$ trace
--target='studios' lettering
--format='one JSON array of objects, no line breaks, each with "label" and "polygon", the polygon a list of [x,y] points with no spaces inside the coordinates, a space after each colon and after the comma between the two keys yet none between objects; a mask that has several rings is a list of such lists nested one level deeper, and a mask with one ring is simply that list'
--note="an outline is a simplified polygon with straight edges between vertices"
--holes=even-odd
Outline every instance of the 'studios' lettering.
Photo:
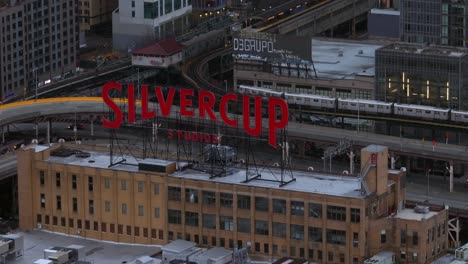
[{"label": "'studios' lettering", "polygon": [[[249,134],[253,136],[260,136],[262,132],[262,102],[261,97],[255,96],[253,99],[254,110],[251,114],[251,106],[252,98],[248,96],[239,96],[235,94],[227,94],[222,97],[219,103],[219,118],[215,113],[216,96],[211,92],[207,91],[198,91],[198,117],[203,118],[208,118],[215,121],[219,121],[219,119],[229,126],[238,128],[240,126]],[[195,117],[195,111],[193,110],[195,90],[189,89],[180,89],[170,88],[165,97],[161,87],[155,86],[154,91],[159,107],[159,112],[164,118],[170,115],[176,92],[179,92],[180,104],[180,116]],[[286,128],[288,121],[288,105],[283,99],[271,96],[268,100],[268,141],[271,146],[276,147],[276,133],[278,129]],[[102,90],[102,97],[104,102],[114,114],[114,120],[110,120],[103,118],[102,122],[105,127],[112,129],[116,129],[120,127],[124,120],[124,114],[117,103],[109,95],[112,90],[122,91],[122,84],[115,82],[110,82],[105,84]],[[150,110],[148,106],[149,92],[149,87],[145,85],[141,85],[141,111],[140,115],[142,120],[150,119],[156,116],[156,110]],[[127,123],[133,123],[136,121],[136,116],[135,87],[130,83],[127,88],[128,94],[128,110]],[[237,120],[233,119],[228,116],[228,106],[229,102],[238,103],[242,102],[243,116],[243,123],[239,124]],[[281,114],[277,120],[277,109]],[[179,134],[172,132],[172,135],[179,137]],[[253,125],[251,120],[253,117]]]}]

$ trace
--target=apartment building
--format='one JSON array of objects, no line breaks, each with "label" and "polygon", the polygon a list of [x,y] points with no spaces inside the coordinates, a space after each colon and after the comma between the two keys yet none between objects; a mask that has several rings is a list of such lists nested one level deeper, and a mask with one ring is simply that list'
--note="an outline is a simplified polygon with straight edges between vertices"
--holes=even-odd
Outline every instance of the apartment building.
[{"label": "apartment building", "polygon": [[[26,230],[37,228],[89,238],[131,243],[153,244],[163,244],[179,239],[191,241],[203,245],[230,248],[245,247],[250,243],[252,252],[269,256],[284,256],[299,257],[322,263],[336,263],[357,264],[382,251],[394,252],[398,260],[414,263],[428,263],[446,252],[448,238],[447,223],[448,209],[432,210],[420,213],[404,206],[405,196],[405,172],[398,170],[388,170],[388,151],[386,147],[370,146],[361,151],[363,177],[333,176],[307,172],[294,172],[295,181],[281,187],[278,183],[256,180],[245,182],[246,172],[240,169],[228,175],[211,179],[206,173],[189,169],[177,171],[175,162],[148,159],[139,161],[131,157],[126,157],[126,162],[108,168],[110,156],[102,149],[80,145],[59,144],[51,147],[31,146],[17,152],[18,164],[19,210],[20,228]],[[262,172],[262,179],[273,179],[272,172]]]},{"label": "apartment building", "polygon": [[78,59],[79,29],[77,13],[78,1],[74,0],[61,1],[57,0],[27,0],[23,1],[15,0],[3,1],[3,7],[0,3],[0,96],[2,100],[15,96],[34,95],[36,87],[48,83],[53,79],[58,79],[75,71]]}]

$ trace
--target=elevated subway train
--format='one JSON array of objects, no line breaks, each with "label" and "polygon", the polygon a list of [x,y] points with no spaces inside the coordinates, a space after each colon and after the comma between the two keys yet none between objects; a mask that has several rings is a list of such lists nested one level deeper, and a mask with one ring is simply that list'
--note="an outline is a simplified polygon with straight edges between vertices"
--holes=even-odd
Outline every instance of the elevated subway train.
[{"label": "elevated subway train", "polygon": [[291,105],[298,105],[323,110],[340,110],[345,111],[360,112],[364,114],[401,116],[406,117],[428,120],[450,121],[458,123],[468,124],[468,111],[460,111],[451,109],[447,109],[428,106],[393,103],[390,103],[372,100],[358,99],[351,99],[335,98],[324,96],[308,94],[298,94],[278,92],[270,89],[241,85],[237,88],[241,94],[256,95],[266,97],[280,97],[284,94],[285,100]]}]

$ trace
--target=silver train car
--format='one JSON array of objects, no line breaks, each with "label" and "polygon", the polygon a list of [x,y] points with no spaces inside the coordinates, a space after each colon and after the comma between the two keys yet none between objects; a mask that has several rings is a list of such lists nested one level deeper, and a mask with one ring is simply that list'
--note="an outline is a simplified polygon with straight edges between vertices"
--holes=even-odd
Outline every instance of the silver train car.
[{"label": "silver train car", "polygon": [[[450,121],[463,124],[468,124],[468,111],[463,111],[427,106],[393,103],[388,103],[379,101],[360,99],[353,99],[333,98],[324,96],[307,94],[300,94],[284,93],[285,97],[288,104],[295,105],[302,105],[308,107],[319,109],[331,109],[358,112],[381,115],[389,115],[406,117],[427,120]],[[260,88],[241,85],[238,92],[252,95],[271,96],[276,96],[280,97],[283,93],[264,88]]]}]

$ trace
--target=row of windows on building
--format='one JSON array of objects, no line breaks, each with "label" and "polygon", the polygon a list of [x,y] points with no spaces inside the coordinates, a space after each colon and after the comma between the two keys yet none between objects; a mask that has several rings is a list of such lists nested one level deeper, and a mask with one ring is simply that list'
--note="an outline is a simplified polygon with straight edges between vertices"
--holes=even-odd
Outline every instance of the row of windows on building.
[{"label": "row of windows on building", "polygon": [[[78,187],[78,180],[79,176],[75,174],[71,174],[71,188],[76,191]],[[58,189],[62,187],[62,174],[59,172],[55,172],[55,185]],[[94,190],[94,176],[88,176],[87,181],[88,191],[93,192]],[[46,182],[45,171],[40,170],[39,173],[39,182],[41,186],[45,186]],[[104,177],[104,189],[111,189],[111,177]],[[126,191],[128,183],[126,179],[120,179],[120,191]],[[146,182],[139,181],[137,184],[137,188],[138,192],[144,192],[144,187],[145,189]],[[159,193],[159,184],[155,183],[153,185],[153,193],[158,196]]]},{"label": "row of windows on building", "polygon": [[[327,218],[331,220],[346,221],[346,207],[335,206],[327,205]],[[211,191],[201,191],[201,201],[204,206],[216,206],[216,193]],[[286,214],[287,210],[287,201],[283,199],[272,199],[272,212],[279,214]],[[269,210],[270,199],[265,197],[254,197],[254,202],[255,210],[268,212]],[[290,201],[290,215],[304,216],[305,212],[304,206],[304,202],[300,201]],[[219,195],[219,202],[221,207],[229,208],[233,208],[234,204],[233,194],[221,192]],[[182,196],[181,187],[168,186],[168,201],[181,201]],[[237,197],[237,208],[251,210],[251,196],[238,194]],[[199,203],[199,191],[194,189],[185,188],[185,201],[188,203]],[[309,203],[308,213],[309,217],[322,218],[322,204]],[[350,219],[352,223],[360,223],[360,208],[350,208]]]},{"label": "row of windows on building", "polygon": [[[103,222],[101,224],[101,229],[99,229],[99,224],[97,221],[93,221],[69,218],[67,226],[67,218],[63,217],[59,217],[55,216],[49,217],[49,215],[45,215],[43,220],[42,214],[37,214],[37,223],[40,224],[50,225],[73,228],[81,229],[100,232],[109,233],[132,236],[142,236],[148,238],[149,236],[149,228],[133,227],[133,234],[132,231],[132,226],[128,225],[125,226],[126,233],[124,233],[124,225],[120,224],[117,225],[112,223],[108,224]],[[164,240],[164,231],[156,229],[151,229],[151,238]],[[140,230],[142,231],[140,234]]]}]

